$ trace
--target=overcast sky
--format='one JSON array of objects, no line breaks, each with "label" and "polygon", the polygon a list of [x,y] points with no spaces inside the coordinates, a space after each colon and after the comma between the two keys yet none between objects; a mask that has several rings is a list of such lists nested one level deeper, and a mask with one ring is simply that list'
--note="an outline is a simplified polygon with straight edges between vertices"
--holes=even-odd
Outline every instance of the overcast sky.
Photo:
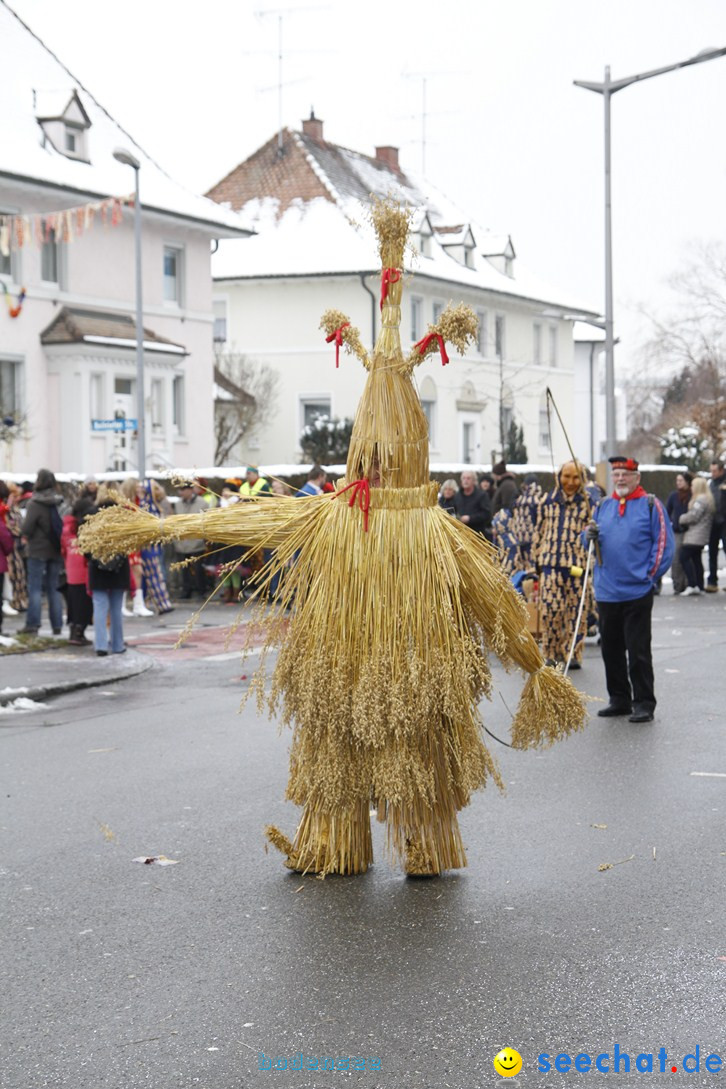
[{"label": "overcast sky", "polygon": [[[725,0],[408,0],[334,0],[306,3],[296,0],[196,0],[9,0],[10,5],[166,171],[193,189],[204,191],[275,133],[278,123],[278,12],[282,12],[283,70],[282,123],[297,127],[313,105],[330,141],[371,154],[376,143],[399,146],[403,168],[421,170],[423,76],[427,103],[425,164],[427,177],[481,224],[510,233],[519,258],[537,273],[599,311],[604,308],[603,109],[601,96],[573,87],[573,79],[602,80],[606,63],[615,79],[685,59],[706,48],[726,46]],[[666,280],[684,261],[693,242],[726,237],[726,57],[627,88],[613,98],[613,193],[616,332],[622,339],[617,366],[633,368],[648,328],[638,309],[668,307]]]}]

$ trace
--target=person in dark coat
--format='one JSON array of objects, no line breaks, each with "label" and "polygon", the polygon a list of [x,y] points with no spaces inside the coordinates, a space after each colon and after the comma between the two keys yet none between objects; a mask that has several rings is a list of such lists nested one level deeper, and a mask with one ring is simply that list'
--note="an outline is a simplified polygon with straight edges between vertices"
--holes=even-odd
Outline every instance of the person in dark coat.
[{"label": "person in dark coat", "polygon": [[476,473],[471,470],[464,470],[460,476],[461,488],[455,496],[455,509],[457,518],[473,530],[491,540],[491,530],[492,512],[488,497],[479,487]]},{"label": "person in dark coat", "polygon": [[519,491],[514,475],[508,471],[505,461],[501,461],[493,466],[492,473],[497,483],[492,503],[493,514],[504,508],[512,512],[514,508],[514,503],[519,495]]},{"label": "person in dark coat", "polygon": [[62,495],[58,494],[55,476],[50,470],[40,469],[37,475],[31,499],[28,503],[23,525],[23,538],[27,546],[28,604],[25,625],[18,634],[37,634],[41,621],[42,595],[45,589],[53,634],[60,635],[63,622],[63,605],[58,583],[63,566],[60,549],[62,524],[59,508],[62,502]]},{"label": "person in dark coat", "polygon": [[680,594],[687,588],[688,581],[682,565],[680,556],[685,527],[680,525],[680,516],[687,512],[691,496],[692,473],[685,472],[676,474],[676,489],[669,494],[666,503],[666,509],[674,531],[675,546],[671,570],[674,594]]},{"label": "person in dark coat", "polygon": [[[109,633],[106,622],[110,616],[110,653],[124,653],[126,647],[124,642],[122,609],[124,593],[128,592],[130,587],[130,568],[128,556],[119,554],[107,562],[102,563],[93,557],[89,558],[88,571],[89,588],[93,599],[93,617],[96,655],[107,656],[109,652]],[[109,499],[99,504],[99,509],[108,506],[114,506],[113,501]]]},{"label": "person in dark coat", "polygon": [[709,569],[708,580],[705,590],[709,593],[718,592],[718,561],[719,547],[721,546],[726,554],[726,471],[722,460],[716,460],[711,463],[710,468],[711,479],[709,485],[714,503],[714,514],[711,526],[708,545],[709,553]]}]

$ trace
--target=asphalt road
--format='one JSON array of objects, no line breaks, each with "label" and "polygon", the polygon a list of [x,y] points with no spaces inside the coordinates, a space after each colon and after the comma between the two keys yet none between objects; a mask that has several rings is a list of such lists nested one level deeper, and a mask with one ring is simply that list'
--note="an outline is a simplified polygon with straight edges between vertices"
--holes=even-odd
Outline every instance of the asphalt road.
[{"label": "asphalt road", "polygon": [[[502,1083],[491,1062],[505,1044],[520,1051],[525,1064],[512,1085],[544,1086],[564,1080],[635,1085],[659,1075],[612,1069],[614,1044],[634,1058],[666,1048],[669,1085],[726,1085],[726,1073],[707,1073],[703,1060],[713,1052],[725,1057],[726,747],[724,742],[726,593],[698,599],[657,599],[654,624],[658,709],[653,726],[593,719],[587,731],[546,752],[521,754],[492,743],[508,786],[504,796],[489,788],[461,815],[470,867],[435,881],[409,881],[386,862],[382,831],[376,826],[376,864],[365,877],[316,879],[287,873],[278,854],[264,848],[263,827],[271,820],[293,833],[297,810],[283,802],[289,738],[249,706],[237,713],[252,668],[230,661],[170,661],[133,680],[60,698],[44,713],[0,718],[2,753],[3,1044],[2,1089],[237,1089],[270,1085],[318,1089],[343,1080],[371,1089],[469,1089]],[[292,1059],[301,1051],[305,1057],[365,1058],[366,1071],[259,1070],[260,1056]],[[610,1073],[539,1071],[541,1054],[609,1054]],[[599,650],[591,645],[576,683],[595,697],[605,696]],[[483,710],[488,728],[506,738],[509,712],[498,697]],[[515,703],[521,679],[496,673],[508,705]],[[131,862],[135,857],[163,854],[179,863],[165,868]],[[701,1072],[684,1073],[681,1060],[698,1046]]]}]

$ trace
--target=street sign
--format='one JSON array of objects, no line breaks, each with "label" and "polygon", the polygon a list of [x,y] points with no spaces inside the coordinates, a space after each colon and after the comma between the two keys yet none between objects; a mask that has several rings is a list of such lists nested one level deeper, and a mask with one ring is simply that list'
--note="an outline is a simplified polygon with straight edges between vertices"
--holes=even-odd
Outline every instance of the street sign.
[{"label": "street sign", "polygon": [[116,418],[108,420],[91,419],[92,431],[112,432],[133,431],[137,430],[137,422],[136,418]]}]

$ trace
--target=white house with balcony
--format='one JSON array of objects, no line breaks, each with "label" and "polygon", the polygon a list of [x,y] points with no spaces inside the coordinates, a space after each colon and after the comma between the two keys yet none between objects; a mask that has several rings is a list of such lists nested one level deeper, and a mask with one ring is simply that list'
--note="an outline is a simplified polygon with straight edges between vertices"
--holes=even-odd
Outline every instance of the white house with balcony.
[{"label": "white house with balcony", "polygon": [[353,417],[366,375],[356,359],[341,354],[340,368],[318,325],[321,313],[331,307],[344,311],[371,347],[379,329],[380,270],[374,234],[365,217],[371,194],[397,198],[414,209],[414,250],[407,261],[401,334],[404,353],[423,336],[448,302],[469,304],[479,316],[479,340],[462,360],[453,351],[448,367],[433,356],[416,370],[415,377],[429,423],[432,461],[488,465],[499,456],[511,420],[522,426],[530,463],[566,457],[565,437],[555,428],[551,453],[545,390],[550,386],[566,423],[572,423],[575,405],[573,314],[596,316],[571,298],[564,298],[519,266],[511,239],[480,227],[425,183],[402,170],[395,147],[377,147],[373,157],[325,141],[322,122],[311,115],[300,132],[284,129],[280,149],[277,135],[212,188],[208,196],[241,213],[257,235],[244,243],[222,241],[212,261],[217,347],[241,354],[279,373],[279,394],[273,423],[244,440],[237,452],[239,462],[298,462],[300,457],[299,437],[304,426],[319,416]]},{"label": "white house with balcony", "polygon": [[113,158],[114,149],[127,149],[140,164],[147,469],[211,463],[214,448],[213,323],[210,257],[212,240],[247,237],[239,216],[176,183],[153,161],[5,3],[0,3],[2,135],[0,142],[0,287],[9,305],[0,304],[0,416],[4,421],[0,446],[0,471],[32,472],[42,465],[58,471],[94,472],[137,469],[134,421],[137,415],[133,207],[107,201],[134,192],[134,171]]}]

